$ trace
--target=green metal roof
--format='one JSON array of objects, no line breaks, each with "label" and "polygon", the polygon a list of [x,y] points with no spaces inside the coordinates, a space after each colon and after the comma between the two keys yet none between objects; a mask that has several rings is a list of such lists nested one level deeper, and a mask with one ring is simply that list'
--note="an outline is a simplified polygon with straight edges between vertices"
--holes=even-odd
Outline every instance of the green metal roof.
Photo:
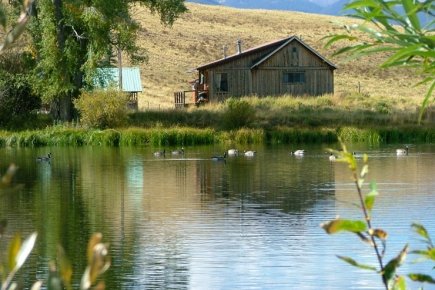
[{"label": "green metal roof", "polygon": [[[142,87],[139,68],[122,68],[122,87],[123,91],[128,92],[142,92]],[[106,88],[111,82],[118,86],[119,82],[119,68],[98,68],[97,71],[97,79],[95,85],[104,88]]]}]

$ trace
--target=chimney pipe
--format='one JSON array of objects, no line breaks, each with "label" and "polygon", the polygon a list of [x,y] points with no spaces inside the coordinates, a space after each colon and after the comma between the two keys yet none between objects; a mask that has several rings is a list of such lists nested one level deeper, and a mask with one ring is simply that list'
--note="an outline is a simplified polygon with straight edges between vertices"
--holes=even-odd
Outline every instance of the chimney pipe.
[{"label": "chimney pipe", "polygon": [[237,40],[238,54],[241,54],[242,52],[241,43],[243,42],[241,40]]},{"label": "chimney pipe", "polygon": [[227,46],[225,45],[223,45],[223,58],[226,59],[226,54]]}]

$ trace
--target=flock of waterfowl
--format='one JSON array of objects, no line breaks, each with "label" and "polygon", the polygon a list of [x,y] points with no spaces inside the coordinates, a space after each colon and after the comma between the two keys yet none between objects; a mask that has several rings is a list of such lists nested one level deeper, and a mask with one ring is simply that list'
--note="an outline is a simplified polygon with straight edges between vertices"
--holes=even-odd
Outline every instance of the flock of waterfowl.
[{"label": "flock of waterfowl", "polygon": [[[223,156],[213,156],[210,158],[214,161],[225,161],[228,154],[230,156],[239,155],[239,150],[237,149],[230,149],[225,152]],[[396,149],[396,154],[399,155],[408,155],[409,149],[408,145],[407,147],[406,145],[404,149]],[[291,155],[300,156],[304,156],[306,152],[305,150],[301,149],[300,150],[292,151],[290,153]],[[249,156],[255,156],[256,152],[257,151],[248,150],[250,151],[244,150],[242,154],[242,155]],[[181,148],[181,150],[171,151],[172,156],[173,155],[177,155],[184,154],[184,148]],[[329,156],[329,160],[332,161],[336,160],[339,157],[331,152]],[[165,150],[161,151],[163,152],[153,152],[154,156],[165,156]],[[357,152],[352,152],[353,156],[357,156]]]},{"label": "flock of waterfowl", "polygon": [[[230,149],[225,152],[223,156],[212,156],[210,160],[217,161],[226,161],[227,154],[231,156],[238,155],[240,151],[237,149]],[[51,153],[48,153],[47,156],[40,157],[36,157],[37,162],[51,162]],[[396,155],[408,155],[409,151],[409,147],[406,145],[404,149],[396,149]],[[306,152],[305,150],[297,150],[295,151],[291,151],[291,155],[300,156],[304,156]],[[244,150],[242,155],[249,156],[255,156],[256,151],[248,150]],[[181,150],[177,150],[171,151],[171,155],[184,155],[184,148],[181,148]],[[159,151],[153,152],[153,156],[166,156],[166,149],[163,149],[163,151]],[[336,160],[338,157],[331,152],[329,156],[329,160],[332,161]],[[351,153],[356,156],[356,151]]]},{"label": "flock of waterfowl", "polygon": [[[212,155],[211,160],[216,161],[225,161],[227,156],[227,155],[232,156],[240,154],[238,149],[229,149],[228,151],[224,152],[223,156],[213,156]],[[257,151],[248,150],[244,150],[242,155],[249,156],[255,156],[256,152]],[[184,148],[180,148],[182,149],[180,150],[171,151],[171,155],[184,155]],[[159,151],[153,152],[154,157],[155,156],[166,156],[166,151],[164,148],[163,151]]]},{"label": "flock of waterfowl", "polygon": [[[401,156],[407,156],[409,152],[409,147],[407,146],[406,145],[404,149],[396,149],[396,155]],[[331,152],[329,156],[329,160],[333,161],[337,159],[338,157],[339,156],[335,155]],[[355,152],[353,152],[351,153],[355,156],[357,156],[359,155]]]}]

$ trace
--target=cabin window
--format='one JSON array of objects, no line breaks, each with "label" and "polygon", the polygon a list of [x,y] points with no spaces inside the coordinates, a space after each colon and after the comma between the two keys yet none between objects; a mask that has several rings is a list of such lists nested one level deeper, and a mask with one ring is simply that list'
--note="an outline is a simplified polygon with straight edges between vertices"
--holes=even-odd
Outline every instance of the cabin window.
[{"label": "cabin window", "polygon": [[298,47],[294,46],[292,48],[292,53],[296,53],[297,52],[297,48]]},{"label": "cabin window", "polygon": [[228,90],[228,73],[216,73],[215,76],[215,82],[216,90],[219,92],[227,92]]},{"label": "cabin window", "polygon": [[301,72],[293,72],[291,73],[285,73],[283,74],[283,78],[282,80],[284,84],[304,83],[305,83],[305,73]]}]

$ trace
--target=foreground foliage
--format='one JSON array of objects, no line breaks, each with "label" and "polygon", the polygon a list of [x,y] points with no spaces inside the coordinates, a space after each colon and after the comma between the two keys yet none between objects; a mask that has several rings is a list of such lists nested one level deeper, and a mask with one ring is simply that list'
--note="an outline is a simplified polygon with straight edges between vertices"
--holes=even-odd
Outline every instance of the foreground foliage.
[{"label": "foreground foliage", "polygon": [[[325,37],[328,41],[324,47],[328,47],[337,42],[345,40],[353,43],[336,51],[334,55],[349,55],[344,61],[347,61],[369,55],[377,54],[386,52],[390,55],[383,62],[378,69],[397,67],[403,67],[417,70],[417,74],[422,75],[422,81],[415,85],[430,84],[424,100],[420,114],[421,119],[425,108],[428,104],[435,87],[435,46],[433,33],[434,27],[435,6],[433,6],[433,1],[424,1],[404,0],[398,1],[376,0],[356,0],[345,5],[344,10],[353,12],[349,16],[366,21],[361,25],[356,24],[350,25],[337,23],[346,29],[347,34],[336,34]],[[421,22],[419,15],[424,15],[429,21],[425,26]],[[355,31],[364,33],[359,36]]]},{"label": "foreground foliage", "polygon": [[[360,207],[364,220],[352,220],[339,218],[325,222],[320,225],[328,234],[335,234],[343,231],[355,234],[364,242],[372,247],[376,255],[379,265],[379,269],[370,265],[362,264],[352,258],[343,256],[337,257],[353,266],[368,270],[375,271],[380,274],[385,289],[406,290],[406,282],[403,276],[398,275],[397,270],[404,262],[409,251],[409,246],[407,243],[399,254],[394,258],[387,262],[383,261],[386,248],[388,233],[379,228],[373,228],[371,215],[373,210],[376,197],[379,195],[376,182],[372,181],[370,184],[370,190],[365,196],[362,192],[362,187],[368,170],[368,156],[364,153],[364,164],[359,176],[357,170],[357,163],[354,155],[346,150],[346,146],[342,144],[343,150],[339,151],[328,149],[332,154],[339,157],[334,161],[347,163],[352,173],[352,179],[355,184]],[[419,250],[411,251],[411,253],[419,255],[420,259],[416,261],[429,260],[435,262],[435,249],[428,232],[423,225],[416,223],[412,223],[412,230],[420,236],[426,244],[427,248],[423,250]],[[417,281],[435,284],[435,279],[429,275],[418,273],[409,273],[408,277],[415,281]]]}]

